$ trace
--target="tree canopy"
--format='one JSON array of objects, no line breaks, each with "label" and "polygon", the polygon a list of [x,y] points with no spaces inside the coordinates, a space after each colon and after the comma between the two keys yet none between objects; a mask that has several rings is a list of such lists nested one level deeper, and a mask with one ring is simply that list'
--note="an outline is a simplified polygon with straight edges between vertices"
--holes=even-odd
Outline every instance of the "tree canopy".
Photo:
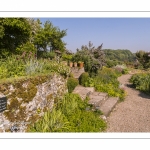
[{"label": "tree canopy", "polygon": [[43,25],[39,19],[27,18],[0,18],[0,55],[3,57],[7,57],[8,55],[15,54],[20,54],[24,52],[29,52],[29,51],[34,53],[37,51],[44,51],[46,52],[50,50],[58,50],[62,52],[66,49],[65,48],[66,43],[62,41],[62,38],[67,35],[67,30],[60,30],[59,27],[55,27],[50,21],[46,21]]},{"label": "tree canopy", "polygon": [[58,27],[54,27],[52,23],[50,21],[46,21],[44,24],[44,27],[39,29],[35,37],[34,43],[37,47],[38,50],[42,50],[45,51],[53,49],[51,50],[57,50],[57,49],[61,51],[64,51],[65,49],[65,45],[66,45],[62,40],[63,37],[66,36],[66,30],[62,30],[62,32]]},{"label": "tree canopy", "polygon": [[17,47],[25,43],[29,40],[30,36],[30,32],[31,30],[30,26],[28,22],[25,18],[0,18],[0,54],[3,55],[15,53],[17,52],[15,51]]},{"label": "tree canopy", "polygon": [[135,59],[135,57],[133,53],[129,50],[120,49],[116,50],[110,49],[105,49],[103,50],[106,56],[106,59],[113,60],[121,61],[125,62],[129,61],[127,62],[133,62]]}]

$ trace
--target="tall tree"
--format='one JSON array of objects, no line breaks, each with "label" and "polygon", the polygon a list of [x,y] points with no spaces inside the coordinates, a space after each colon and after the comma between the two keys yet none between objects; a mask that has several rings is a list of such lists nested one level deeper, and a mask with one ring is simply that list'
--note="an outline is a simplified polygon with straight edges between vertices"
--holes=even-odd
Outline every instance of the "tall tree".
[{"label": "tall tree", "polygon": [[63,37],[66,36],[66,30],[62,30],[62,32],[58,27],[54,27],[52,23],[50,21],[46,21],[44,24],[43,28],[42,28],[39,30],[38,31],[35,37],[35,38],[34,42],[37,47],[37,48],[40,52],[40,50],[46,51],[51,49],[54,50],[59,49],[57,50],[64,51],[65,49],[65,45],[66,45],[62,40]]},{"label": "tall tree", "polygon": [[4,56],[8,54],[15,54],[16,52],[16,48],[21,45],[25,43],[29,40],[30,36],[31,29],[29,23],[26,18],[0,18],[0,48],[0,52],[1,56]]}]

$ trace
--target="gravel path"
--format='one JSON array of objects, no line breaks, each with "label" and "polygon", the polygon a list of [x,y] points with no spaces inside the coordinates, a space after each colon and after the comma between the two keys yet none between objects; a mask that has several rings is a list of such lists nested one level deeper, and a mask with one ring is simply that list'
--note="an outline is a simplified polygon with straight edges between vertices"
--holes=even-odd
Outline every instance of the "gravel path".
[{"label": "gravel path", "polygon": [[127,74],[129,75],[124,75],[118,78],[119,82],[125,85],[126,91],[127,91],[127,95],[125,101],[117,104],[113,111],[107,119],[108,125],[107,131],[105,132],[150,132],[150,96],[147,95],[136,90],[132,88],[131,89],[131,85],[128,81],[131,76],[131,75]]}]

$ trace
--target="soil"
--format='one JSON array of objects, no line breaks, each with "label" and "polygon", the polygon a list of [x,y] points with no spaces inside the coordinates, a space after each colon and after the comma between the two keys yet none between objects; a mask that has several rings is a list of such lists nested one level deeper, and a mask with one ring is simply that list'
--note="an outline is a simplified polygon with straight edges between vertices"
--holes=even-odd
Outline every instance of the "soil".
[{"label": "soil", "polygon": [[119,82],[124,85],[127,95],[124,101],[125,102],[122,102],[118,103],[107,119],[108,127],[106,132],[150,132],[150,96],[137,90],[136,91],[129,82],[129,80],[132,75],[128,74],[126,75],[124,75],[118,78]]}]

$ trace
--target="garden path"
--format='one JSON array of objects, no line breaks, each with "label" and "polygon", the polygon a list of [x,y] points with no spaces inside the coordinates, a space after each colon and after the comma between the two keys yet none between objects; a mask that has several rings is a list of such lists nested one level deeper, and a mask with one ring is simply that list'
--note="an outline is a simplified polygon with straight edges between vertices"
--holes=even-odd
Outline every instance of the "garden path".
[{"label": "garden path", "polygon": [[125,102],[122,102],[118,103],[107,119],[108,127],[106,132],[150,132],[150,96],[147,95],[133,88],[132,87],[128,80],[130,79],[131,75],[132,74],[128,74],[126,75],[122,75],[122,76],[118,78],[118,81],[123,84],[124,84],[127,95],[124,101]]}]

